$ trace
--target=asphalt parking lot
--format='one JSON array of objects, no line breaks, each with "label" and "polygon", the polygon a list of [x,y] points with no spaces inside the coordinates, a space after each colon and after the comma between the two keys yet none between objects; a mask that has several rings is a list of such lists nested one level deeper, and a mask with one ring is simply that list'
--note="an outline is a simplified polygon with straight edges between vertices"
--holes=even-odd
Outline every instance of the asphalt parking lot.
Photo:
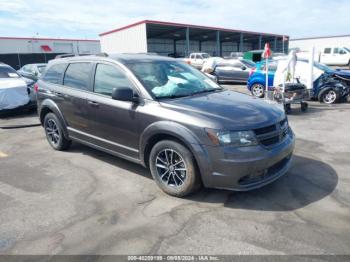
[{"label": "asphalt parking lot", "polygon": [[[9,129],[0,129],[0,254],[216,254],[350,254],[350,102],[330,106],[311,101],[308,113],[300,113],[298,108],[289,117],[291,125],[297,137],[293,166],[286,175],[269,186],[250,192],[233,192],[220,190],[204,189],[184,199],[171,197],[162,192],[153,181],[149,172],[140,166],[75,143],[68,152],[58,152],[51,149],[41,127]],[[11,124],[34,123],[38,120],[34,114],[0,119],[0,126]],[[231,86],[230,88],[245,91],[243,86]]]}]

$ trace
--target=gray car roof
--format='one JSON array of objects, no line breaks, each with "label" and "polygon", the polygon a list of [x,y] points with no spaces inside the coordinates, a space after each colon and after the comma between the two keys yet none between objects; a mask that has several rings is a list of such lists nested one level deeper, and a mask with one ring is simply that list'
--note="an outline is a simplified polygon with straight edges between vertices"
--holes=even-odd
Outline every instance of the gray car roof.
[{"label": "gray car roof", "polygon": [[175,59],[168,57],[155,55],[145,54],[109,54],[108,56],[96,55],[79,56],[69,57],[59,58],[49,61],[52,63],[82,61],[106,61],[115,60],[123,64],[131,62],[139,62],[143,61],[147,62],[152,61],[179,61]]}]

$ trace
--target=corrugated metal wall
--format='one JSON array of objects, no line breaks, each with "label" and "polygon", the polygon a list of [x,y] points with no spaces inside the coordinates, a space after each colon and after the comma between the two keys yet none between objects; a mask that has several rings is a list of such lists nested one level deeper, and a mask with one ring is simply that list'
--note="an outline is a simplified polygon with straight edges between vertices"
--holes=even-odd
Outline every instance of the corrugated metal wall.
[{"label": "corrugated metal wall", "polygon": [[22,54],[36,54],[45,53],[40,46],[46,45],[50,47],[52,51],[47,53],[86,53],[93,54],[100,53],[100,43],[97,41],[90,41],[68,40],[60,40],[34,39],[30,39],[8,38],[0,38],[0,54],[15,54],[19,53]]},{"label": "corrugated metal wall", "polygon": [[123,30],[100,36],[101,48],[102,52],[111,53],[147,53],[147,43],[146,28],[146,24],[140,24],[135,26],[131,27],[126,30]]},{"label": "corrugated metal wall", "polygon": [[328,47],[345,47],[350,48],[350,36],[346,36],[344,37],[336,37],[324,38],[308,39],[294,40],[290,40],[289,45],[290,48],[300,48],[302,52],[303,51],[309,51],[312,46],[314,46],[316,50],[316,51],[320,51],[325,48]]}]

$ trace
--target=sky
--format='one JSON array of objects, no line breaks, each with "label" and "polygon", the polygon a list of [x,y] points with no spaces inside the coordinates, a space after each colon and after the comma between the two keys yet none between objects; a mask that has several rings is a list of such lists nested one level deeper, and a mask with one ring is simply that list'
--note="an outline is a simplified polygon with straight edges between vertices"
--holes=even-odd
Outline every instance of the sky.
[{"label": "sky", "polygon": [[77,38],[90,39],[98,39],[98,34],[145,19],[184,23],[209,26],[288,35],[292,38],[350,34],[350,0],[224,0],[112,0],[58,0],[54,1],[46,0],[0,0],[0,36]]}]

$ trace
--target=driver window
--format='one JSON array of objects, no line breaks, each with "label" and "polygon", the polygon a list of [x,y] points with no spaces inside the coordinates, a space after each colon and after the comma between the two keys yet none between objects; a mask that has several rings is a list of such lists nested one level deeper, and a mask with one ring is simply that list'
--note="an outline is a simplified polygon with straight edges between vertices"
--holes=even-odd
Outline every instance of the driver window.
[{"label": "driver window", "polygon": [[97,64],[96,68],[94,86],[94,92],[100,94],[104,95],[111,96],[114,88],[123,88],[128,87],[132,89],[133,85],[132,83],[122,71],[114,66],[106,64]]}]

